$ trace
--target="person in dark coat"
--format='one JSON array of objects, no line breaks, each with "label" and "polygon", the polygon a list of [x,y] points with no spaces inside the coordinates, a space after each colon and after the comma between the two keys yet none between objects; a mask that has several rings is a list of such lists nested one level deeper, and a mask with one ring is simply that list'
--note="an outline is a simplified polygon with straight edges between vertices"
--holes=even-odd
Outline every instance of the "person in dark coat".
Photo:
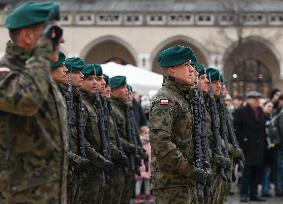
[{"label": "person in dark coat", "polygon": [[234,125],[236,132],[237,137],[246,159],[246,162],[241,183],[240,192],[242,202],[248,202],[249,199],[253,201],[264,201],[264,199],[260,198],[257,193],[258,192],[257,187],[258,181],[262,179],[262,172],[265,162],[265,155],[267,144],[266,144],[265,121],[265,116],[263,111],[259,105],[259,101],[261,94],[255,91],[252,91],[247,93],[246,97],[247,105],[243,107],[236,111]]}]

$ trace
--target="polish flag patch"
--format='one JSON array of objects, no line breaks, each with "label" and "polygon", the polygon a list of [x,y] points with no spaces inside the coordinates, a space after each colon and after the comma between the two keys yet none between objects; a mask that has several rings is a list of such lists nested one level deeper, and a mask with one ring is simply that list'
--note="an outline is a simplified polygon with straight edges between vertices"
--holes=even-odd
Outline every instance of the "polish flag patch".
[{"label": "polish flag patch", "polygon": [[159,104],[162,105],[168,105],[169,103],[168,99],[161,99]]},{"label": "polish flag patch", "polygon": [[12,72],[14,71],[10,69],[5,67],[0,67],[0,73],[3,73]]}]

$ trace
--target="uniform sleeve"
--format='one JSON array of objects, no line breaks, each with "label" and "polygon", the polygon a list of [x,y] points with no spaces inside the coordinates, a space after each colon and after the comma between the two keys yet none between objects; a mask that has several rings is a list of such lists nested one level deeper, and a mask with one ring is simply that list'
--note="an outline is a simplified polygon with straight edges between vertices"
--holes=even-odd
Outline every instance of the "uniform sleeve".
[{"label": "uniform sleeve", "polygon": [[26,116],[31,116],[35,114],[41,105],[44,99],[47,95],[49,91],[50,75],[52,52],[52,46],[49,40],[42,37],[39,41],[38,46],[34,49],[30,58],[26,62],[26,66],[20,72],[13,70],[13,67],[10,67],[11,71],[9,72],[4,72],[0,73],[0,109],[6,112]]},{"label": "uniform sleeve", "polygon": [[189,177],[192,172],[193,167],[185,158],[173,142],[172,134],[173,124],[174,113],[173,111],[174,107],[173,103],[168,99],[169,103],[161,105],[163,99],[156,99],[151,105],[149,121],[150,121],[150,141],[152,149],[153,157],[156,157],[160,168],[166,171],[170,169],[171,172],[178,172],[183,175]]},{"label": "uniform sleeve", "polygon": [[102,168],[104,164],[105,159],[106,161],[105,157],[95,150],[89,143],[89,142],[86,141],[85,144],[86,153],[87,157],[93,165],[97,167],[98,168]]}]

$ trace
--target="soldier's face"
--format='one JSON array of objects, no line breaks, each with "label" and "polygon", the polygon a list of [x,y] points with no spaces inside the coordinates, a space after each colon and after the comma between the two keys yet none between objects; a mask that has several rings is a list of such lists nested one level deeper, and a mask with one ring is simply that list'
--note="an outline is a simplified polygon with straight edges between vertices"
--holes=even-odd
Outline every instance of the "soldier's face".
[{"label": "soldier's face", "polygon": [[109,85],[106,85],[104,91],[102,92],[102,96],[107,97],[105,98],[110,98],[111,90],[111,89]]},{"label": "soldier's face", "polygon": [[98,76],[97,75],[96,80],[98,83],[98,88],[101,94],[102,93],[103,93],[105,89],[106,83],[106,81],[104,79],[103,74],[102,76]]},{"label": "soldier's face", "polygon": [[179,65],[175,67],[169,68],[169,71],[171,68],[171,71],[170,71],[177,81],[183,84],[191,86],[193,85],[195,80],[196,80],[196,71],[194,67],[188,63],[184,63],[186,64]]},{"label": "soldier's face", "polygon": [[206,74],[202,74],[204,75],[200,75],[198,79],[198,89],[204,92],[208,92],[209,88],[209,81],[206,76]]},{"label": "soldier's face", "polygon": [[128,95],[128,88],[126,83],[125,85],[115,89],[112,89],[111,92],[114,96],[118,97],[126,101],[127,101]]},{"label": "soldier's face", "polygon": [[80,88],[81,89],[88,92],[95,93],[98,88],[98,83],[95,78],[95,76],[92,76],[84,78],[82,84]]},{"label": "soldier's face", "polygon": [[217,81],[212,81],[212,88],[214,95],[219,96],[220,94],[221,85],[219,81],[220,80],[215,80]]},{"label": "soldier's face", "polygon": [[54,80],[65,83],[67,83],[67,70],[65,66],[63,65],[65,64],[61,64],[59,68],[58,66],[58,68],[51,71],[51,76],[52,76]]},{"label": "soldier's face", "polygon": [[83,82],[83,78],[84,76],[80,71],[76,71],[76,72],[69,73],[69,76],[73,86],[75,87],[79,87],[81,86]]}]

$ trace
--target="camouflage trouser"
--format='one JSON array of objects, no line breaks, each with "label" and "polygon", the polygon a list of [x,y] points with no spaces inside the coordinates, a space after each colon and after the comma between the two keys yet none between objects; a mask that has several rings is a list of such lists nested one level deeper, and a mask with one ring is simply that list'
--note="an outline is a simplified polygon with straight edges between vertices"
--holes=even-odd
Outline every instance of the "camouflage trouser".
[{"label": "camouflage trouser", "polygon": [[212,196],[211,203],[214,204],[222,204],[224,202],[225,196],[225,189],[226,181],[225,181],[221,178],[219,174],[216,174],[212,182]]},{"label": "camouflage trouser", "polygon": [[79,203],[82,204],[100,204],[104,203],[103,201],[103,197],[105,185],[105,181],[104,174],[102,171],[98,172],[92,169],[89,169],[89,172],[87,173],[86,174],[81,181],[79,197]]},{"label": "camouflage trouser", "polygon": [[[54,182],[52,182],[45,184],[40,185],[33,187],[17,192],[12,193],[2,192],[0,194],[0,204],[57,204],[61,202],[63,202],[63,204],[66,204],[66,199],[62,199],[59,192],[60,192],[60,188],[58,184],[58,181]],[[66,198],[65,195],[64,198]]]},{"label": "camouflage trouser", "polygon": [[153,194],[155,197],[156,203],[159,204],[197,204],[199,203],[197,198],[196,193],[195,187],[191,186],[181,186],[179,187],[175,187],[160,189],[155,189],[153,190]]},{"label": "camouflage trouser", "polygon": [[74,204],[78,203],[79,190],[80,186],[79,175],[76,173],[72,173],[74,172],[69,171],[67,179],[67,203],[70,204]]},{"label": "camouflage trouser", "polygon": [[118,167],[114,170],[113,174],[111,187],[110,185],[107,185],[105,189],[104,194],[103,204],[120,204],[122,195],[124,189],[125,175],[125,171]]},{"label": "camouflage trouser", "polygon": [[130,170],[126,173],[125,174],[124,183],[124,187],[122,195],[120,204],[129,204],[130,201],[133,195],[133,191],[135,186],[135,173],[131,170]]}]

